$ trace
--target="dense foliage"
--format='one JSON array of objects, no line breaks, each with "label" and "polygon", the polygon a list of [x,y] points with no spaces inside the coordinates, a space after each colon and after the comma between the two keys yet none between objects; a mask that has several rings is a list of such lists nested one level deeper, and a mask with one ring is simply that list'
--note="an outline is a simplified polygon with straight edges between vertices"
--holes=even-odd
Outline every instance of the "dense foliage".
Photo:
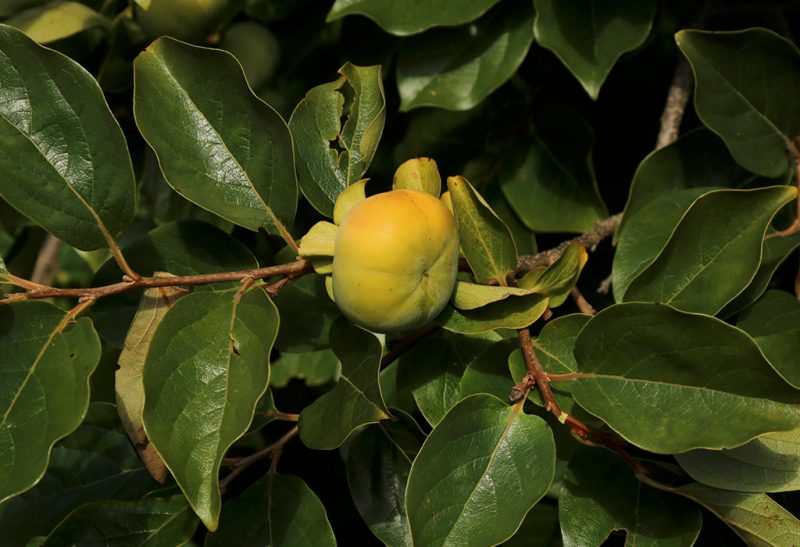
[{"label": "dense foliage", "polygon": [[[800,32],[797,3],[724,1],[388,0],[0,0],[0,545],[542,545],[666,545],[800,545],[800,280],[797,250],[800,244],[800,53],[791,36]],[[377,335],[347,320],[335,305],[334,240],[353,204],[393,188],[426,192],[442,200],[455,218],[461,254],[455,290],[433,322],[412,330]],[[351,320],[372,299],[354,287]],[[405,276],[402,249],[388,248],[394,270]]]}]

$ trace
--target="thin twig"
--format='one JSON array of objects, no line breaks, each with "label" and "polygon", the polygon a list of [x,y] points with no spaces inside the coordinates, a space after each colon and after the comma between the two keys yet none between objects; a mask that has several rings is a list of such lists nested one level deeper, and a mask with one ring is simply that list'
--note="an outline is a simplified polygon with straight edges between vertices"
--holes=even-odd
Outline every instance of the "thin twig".
[{"label": "thin twig", "polygon": [[599,294],[606,295],[610,292],[613,281],[613,274],[609,274],[599,285],[596,291]]},{"label": "thin twig", "polygon": [[279,453],[288,442],[297,435],[299,431],[298,426],[295,426],[285,434],[281,438],[264,448],[248,456],[239,458],[224,458],[222,464],[233,467],[229,474],[219,481],[219,488],[223,494],[233,480],[251,465],[275,453]]},{"label": "thin twig", "polygon": [[657,150],[671,144],[677,139],[680,127],[689,98],[693,82],[693,77],[690,65],[686,59],[681,57],[675,72],[665,103],[660,122],[660,128],[655,148]]},{"label": "thin twig", "polygon": [[240,281],[247,278],[260,279],[278,276],[286,276],[293,279],[314,271],[310,261],[299,260],[295,262],[255,269],[185,276],[151,277],[140,277],[134,280],[129,278],[121,282],[100,287],[80,288],[67,288],[41,287],[33,288],[24,293],[14,293],[0,300],[0,304],[23,300],[29,300],[56,297],[68,297],[96,299],[128,291],[156,287],[201,285],[221,282]]},{"label": "thin twig", "polygon": [[381,360],[380,367],[382,369],[386,367],[415,345],[419,341],[435,332],[440,328],[435,322],[430,324],[413,334],[405,338],[398,340],[396,344],[385,354]]},{"label": "thin twig", "polygon": [[58,267],[58,255],[62,245],[62,241],[51,234],[48,234],[43,244],[38,256],[31,276],[30,281],[38,285],[49,285]]},{"label": "thin twig", "polygon": [[589,315],[595,315],[596,311],[592,305],[585,298],[577,287],[578,286],[573,286],[570,293],[573,299],[581,313]]},{"label": "thin twig", "polygon": [[293,422],[298,422],[300,415],[298,414],[287,413],[278,411],[257,411],[256,414],[262,416],[273,418],[279,420]]}]

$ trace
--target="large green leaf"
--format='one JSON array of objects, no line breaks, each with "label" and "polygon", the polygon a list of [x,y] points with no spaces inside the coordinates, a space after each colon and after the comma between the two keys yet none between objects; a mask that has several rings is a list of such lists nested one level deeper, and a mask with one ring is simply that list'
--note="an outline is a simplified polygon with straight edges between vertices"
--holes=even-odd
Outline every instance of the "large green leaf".
[{"label": "large green leaf", "polygon": [[509,229],[499,218],[480,195],[464,177],[449,177],[447,183],[458,228],[461,246],[477,282],[485,283],[493,279],[503,285],[507,284],[506,276],[515,269],[517,261],[517,251]]},{"label": "large green leaf", "polygon": [[800,388],[800,367],[798,367],[798,356],[800,356],[800,303],[794,295],[781,291],[770,291],[738,317],[737,326],[751,335],[771,364],[785,380],[794,386]]},{"label": "large green leaf", "polygon": [[519,347],[519,341],[515,337],[494,342],[468,363],[460,382],[459,389],[462,398],[472,394],[481,393],[486,393],[494,395],[502,400],[508,399],[513,383],[507,365],[509,355],[514,349]]},{"label": "large green leaf", "polygon": [[150,476],[136,454],[120,424],[116,407],[106,403],[91,403],[89,407],[85,419],[78,429],[53,447],[47,471],[40,481],[32,488],[0,505],[0,527],[4,541],[12,545],[22,545],[34,536],[45,535],[75,508],[87,502],[113,499],[118,500],[138,499],[160,486]]},{"label": "large green leaf", "polygon": [[302,411],[298,422],[301,440],[309,447],[320,450],[327,450],[338,448],[354,430],[363,425],[391,418],[383,402],[379,384],[379,371],[382,347],[375,335],[340,318],[333,323],[330,334],[331,347],[341,363],[341,373],[336,386]]},{"label": "large green leaf", "polygon": [[558,509],[555,503],[549,503],[543,499],[529,511],[520,527],[511,539],[501,544],[504,547],[559,547],[563,545],[559,526]]},{"label": "large green leaf", "polygon": [[48,546],[87,545],[108,545],[138,547],[144,545],[183,545],[191,539],[198,524],[197,519],[182,494],[167,498],[151,498],[135,501],[107,501],[86,503],[75,510],[52,531],[43,545]]},{"label": "large green leaf", "polygon": [[504,157],[500,168],[502,190],[512,208],[529,229],[542,232],[560,232],[565,231],[584,232],[590,230],[597,221],[606,217],[608,212],[600,196],[595,178],[592,156],[594,144],[594,134],[591,127],[574,110],[559,103],[546,103],[536,108],[532,117],[535,133],[514,143]]},{"label": "large green leaf", "polygon": [[695,77],[695,107],[700,118],[708,127],[722,137],[735,160],[747,169],[763,175],[775,177],[787,171],[789,164],[787,149],[793,146],[791,141],[800,131],[800,53],[793,43],[771,31],[762,28],[733,32],[712,32],[685,30],[676,34],[676,41],[692,66]]},{"label": "large green leaf", "polygon": [[[123,249],[129,263],[139,274],[149,276],[157,272],[169,272],[175,275],[191,275],[258,268],[258,264],[248,249],[238,241],[218,228],[200,221],[182,220],[156,228]],[[92,311],[100,334],[115,345],[121,348],[142,296],[137,292],[125,292],[102,298],[93,306]],[[108,260],[95,274],[93,285],[98,286],[119,282],[123,274],[114,260]],[[194,287],[194,291],[226,289],[234,286],[233,282]]]},{"label": "large green leaf", "polygon": [[406,492],[406,506],[414,543],[427,546],[444,545],[487,545],[500,543],[513,535],[530,509],[547,491],[553,479],[555,467],[555,447],[550,427],[540,418],[522,413],[522,404],[511,406],[490,395],[473,395],[465,399],[453,408],[430,434],[413,464]]},{"label": "large green leaf", "polygon": [[219,530],[206,536],[205,547],[220,547],[262,545],[277,547],[299,546],[306,547],[334,547],[336,542],[323,504],[302,479],[294,476],[269,473],[238,496],[224,505]]},{"label": "large green leaf", "polygon": [[64,311],[42,301],[23,301],[0,306],[0,362],[3,366],[3,381],[0,385],[0,502],[35,485],[45,472],[53,444],[79,426],[89,403],[89,378],[100,360],[101,345],[90,318],[68,319]]},{"label": "large green leaf", "polygon": [[601,419],[631,443],[656,453],[669,454],[682,452],[695,448],[729,448],[741,445],[764,433],[790,430],[800,423],[797,407],[800,395],[776,375],[754,342],[740,330],[712,317],[682,312],[660,304],[629,303],[612,306],[600,312],[580,331],[575,346],[578,376],[571,394],[581,406]]},{"label": "large green leaf", "polygon": [[469,0],[456,3],[446,0],[433,0],[405,2],[399,3],[392,0],[336,0],[327,17],[328,22],[352,14],[363,15],[373,20],[385,30],[396,35],[406,35],[418,33],[435,26],[453,26],[469,22],[479,17],[500,0]]},{"label": "large green leaf", "polygon": [[694,483],[674,489],[675,492],[695,501],[703,506],[726,523],[749,545],[763,547],[779,545],[800,545],[800,521],[788,511],[764,493],[745,493],[721,490]]},{"label": "large green leaf", "polygon": [[156,153],[166,180],[179,193],[198,205],[250,230],[266,229],[271,234],[286,235],[286,225],[293,220],[298,198],[291,137],[287,125],[276,111],[256,97],[249,88],[239,62],[228,52],[192,46],[163,36],[150,45],[134,62],[135,81],[134,112],[141,133]]},{"label": "large green leaf", "polygon": [[[321,386],[338,379],[341,367],[334,352],[328,349],[298,353],[281,353],[277,361],[271,363],[271,370],[270,385],[274,388],[286,387],[291,379],[299,379],[304,381],[307,386],[312,387]],[[281,314],[282,321],[284,316]]]},{"label": "large green leaf", "polygon": [[[296,107],[289,122],[296,152],[298,180],[303,193],[314,208],[329,218],[333,218],[333,207],[337,197],[346,187],[360,180],[368,168],[377,149],[384,127],[386,112],[380,65],[362,67],[347,63],[339,71],[341,75],[337,80],[314,87]],[[345,105],[345,92],[351,97],[346,120],[342,125],[342,117]]]},{"label": "large green leaf", "polygon": [[560,2],[556,0],[534,0],[536,12],[534,31],[536,39],[541,46],[551,50],[579,81],[592,99],[597,99],[601,87],[612,68],[622,54],[639,47],[646,39],[650,31],[655,13],[656,3],[652,0],[611,0],[600,3],[588,2]]},{"label": "large green leaf", "polygon": [[322,276],[308,275],[296,280],[281,290],[275,298],[275,303],[281,314],[282,321],[276,345],[281,351],[297,353],[326,348],[329,346],[329,329],[334,320],[341,315],[338,309],[328,296]]},{"label": "large green leaf", "polygon": [[268,358],[277,333],[279,320],[277,309],[263,290],[255,287],[241,294],[233,290],[225,292],[198,292],[185,296],[175,303],[162,320],[151,343],[144,369],[145,402],[143,416],[146,434],[170,470],[195,511],[209,530],[216,529],[221,505],[218,477],[221,460],[232,443],[246,432],[252,420],[256,404],[267,389],[269,374]]},{"label": "large green leaf", "polygon": [[[424,106],[433,106],[453,110],[467,110],[478,104],[513,75],[526,56],[533,39],[532,24],[533,15],[530,1],[520,0],[511,0],[500,5],[474,24],[450,29],[435,30],[410,42],[400,49],[397,72],[397,79],[402,111]],[[458,10],[464,10],[459,4]]]},{"label": "large green leaf", "polygon": [[679,464],[694,480],[715,488],[748,492],[773,492],[792,491],[800,489],[800,427],[789,431],[768,433],[742,446],[722,451],[696,450],[676,455]]},{"label": "large green leaf", "polygon": [[604,449],[581,447],[572,457],[562,483],[559,499],[559,516],[565,546],[602,545],[612,532],[620,530],[626,533],[625,544],[643,546],[691,546],[697,538],[702,524],[699,508],[694,504],[676,495],[657,490],[640,482],[620,457]]},{"label": "large green leaf", "polygon": [[5,23],[21,30],[34,40],[43,44],[57,41],[74,35],[89,29],[98,28],[107,29],[110,25],[111,21],[88,6],[81,3],[70,1],[56,1],[28,9],[6,20]]},{"label": "large green leaf", "polygon": [[630,285],[625,293],[626,301],[642,300],[666,303],[684,310],[714,315],[749,285],[760,266],[763,238],[773,216],[784,205],[796,198],[797,189],[786,186],[774,186],[755,190],[721,190],[709,192],[696,200],[683,217],[659,255]]},{"label": "large green leaf", "polygon": [[460,334],[478,334],[502,328],[511,329],[518,329],[528,327],[541,317],[548,307],[548,298],[544,295],[534,293],[526,295],[515,296],[472,310],[460,310],[448,305],[436,319],[437,323],[445,329]]},{"label": "large green leaf", "polygon": [[107,246],[110,240],[130,223],[135,210],[135,190],[133,173],[123,133],[110,111],[94,78],[75,62],[61,54],[40,46],[20,31],[10,26],[0,25],[0,92],[4,97],[0,110],[0,196],[16,209],[68,244],[86,250]]}]

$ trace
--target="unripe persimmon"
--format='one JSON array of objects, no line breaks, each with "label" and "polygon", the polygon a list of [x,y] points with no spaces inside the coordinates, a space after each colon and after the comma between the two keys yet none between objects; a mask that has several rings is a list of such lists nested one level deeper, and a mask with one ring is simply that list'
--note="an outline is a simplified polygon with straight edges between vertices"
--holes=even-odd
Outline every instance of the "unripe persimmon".
[{"label": "unripe persimmon", "polygon": [[372,196],[353,206],[344,217],[337,231],[333,262],[333,293],[336,303],[344,315],[354,323],[376,332],[394,332],[417,328],[429,322],[441,312],[451,295],[455,285],[459,259],[459,239],[454,217],[441,201],[427,193],[414,190],[396,190]]}]

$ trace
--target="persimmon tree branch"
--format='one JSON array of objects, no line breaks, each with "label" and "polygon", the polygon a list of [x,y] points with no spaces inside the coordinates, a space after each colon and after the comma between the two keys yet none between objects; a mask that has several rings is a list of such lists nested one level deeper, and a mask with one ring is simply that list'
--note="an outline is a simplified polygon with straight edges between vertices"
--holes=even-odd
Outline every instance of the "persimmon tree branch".
[{"label": "persimmon tree branch", "polygon": [[655,148],[657,150],[666,146],[677,140],[680,127],[690,95],[693,83],[693,78],[690,65],[686,59],[681,57],[675,72],[665,103],[660,122],[660,128]]},{"label": "persimmon tree branch", "polygon": [[299,433],[298,425],[294,427],[276,441],[264,448],[248,456],[237,458],[224,458],[222,464],[232,468],[229,474],[219,481],[219,488],[223,494],[232,481],[249,467],[255,463],[265,458],[276,456],[282,452],[284,446]]}]

